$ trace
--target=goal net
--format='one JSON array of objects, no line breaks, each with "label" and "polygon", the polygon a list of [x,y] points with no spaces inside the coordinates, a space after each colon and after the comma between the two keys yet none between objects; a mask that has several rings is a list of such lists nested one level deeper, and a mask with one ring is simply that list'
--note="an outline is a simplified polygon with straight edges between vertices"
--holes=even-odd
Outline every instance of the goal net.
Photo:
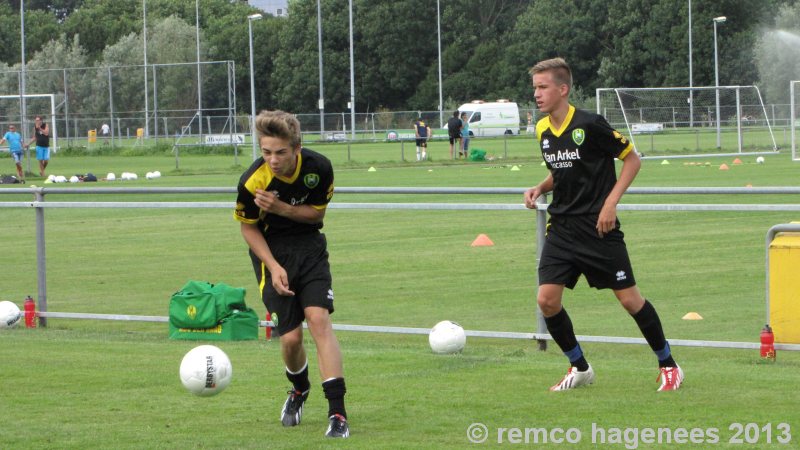
[{"label": "goal net", "polygon": [[790,127],[792,159],[794,161],[800,160],[797,149],[798,145],[798,128],[800,128],[800,80],[790,81]]},{"label": "goal net", "polygon": [[772,128],[758,88],[754,86],[724,86],[719,88],[711,87],[677,88],[618,88],[597,90],[597,112],[605,117],[614,128],[625,130],[639,152],[646,155],[664,157],[681,157],[776,152],[777,147]]}]

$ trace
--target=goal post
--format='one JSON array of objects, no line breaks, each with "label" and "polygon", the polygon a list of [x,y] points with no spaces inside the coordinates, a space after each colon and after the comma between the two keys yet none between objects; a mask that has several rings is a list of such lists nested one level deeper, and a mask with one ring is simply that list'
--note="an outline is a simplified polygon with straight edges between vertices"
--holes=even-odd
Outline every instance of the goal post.
[{"label": "goal post", "polygon": [[[19,123],[20,133],[25,140],[30,139],[29,132],[25,124],[33,122],[29,117],[21,118],[21,97],[26,99],[26,108],[28,112],[35,111],[31,116],[42,115],[47,116],[47,112],[40,110],[49,107],[49,117],[45,122],[50,126],[52,142],[51,148],[58,149],[57,138],[57,120],[55,98],[55,94],[25,94],[21,96],[17,94],[18,95],[0,95],[0,121],[5,129],[9,123]],[[41,105],[34,105],[33,109],[27,102],[34,99],[44,99]],[[9,104],[16,106],[16,109],[9,107]]]},{"label": "goal post", "polygon": [[720,156],[778,152],[771,122],[757,86],[722,86],[716,87],[624,88],[601,88],[596,91],[597,113],[603,115],[613,127],[626,131],[639,152],[664,157]]},{"label": "goal post", "polygon": [[[56,107],[54,94],[18,94],[14,95],[0,95],[0,122],[5,130],[9,123],[19,123],[20,134],[24,142],[27,142],[30,138],[27,124],[33,122],[29,118],[22,116],[22,99],[25,98],[27,112],[35,111],[34,115],[47,115],[42,109],[48,108],[48,98],[49,100],[49,119],[45,121],[50,128],[52,141],[50,147],[55,153],[58,149],[58,141]],[[29,147],[25,153],[27,164],[26,170],[29,174],[32,170],[31,165],[31,152]],[[29,99],[35,102],[40,99],[42,100],[40,105],[34,105],[32,109],[28,105]]]}]

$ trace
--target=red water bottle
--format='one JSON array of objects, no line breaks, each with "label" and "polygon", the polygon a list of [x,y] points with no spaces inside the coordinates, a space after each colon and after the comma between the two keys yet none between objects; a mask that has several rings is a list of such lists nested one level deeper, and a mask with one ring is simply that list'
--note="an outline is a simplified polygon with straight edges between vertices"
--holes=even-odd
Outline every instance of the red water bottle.
[{"label": "red water bottle", "polygon": [[26,328],[34,328],[36,325],[36,306],[34,301],[30,295],[25,299],[24,304],[25,324]]},{"label": "red water bottle", "polygon": [[[265,336],[267,340],[271,340],[272,328],[274,328],[270,325],[265,326]],[[266,317],[266,321],[271,321],[271,313],[267,310]]]},{"label": "red water bottle", "polygon": [[761,332],[760,339],[761,343],[760,350],[761,357],[766,359],[775,360],[776,358],[776,354],[774,346],[774,335],[770,326],[767,323]]}]

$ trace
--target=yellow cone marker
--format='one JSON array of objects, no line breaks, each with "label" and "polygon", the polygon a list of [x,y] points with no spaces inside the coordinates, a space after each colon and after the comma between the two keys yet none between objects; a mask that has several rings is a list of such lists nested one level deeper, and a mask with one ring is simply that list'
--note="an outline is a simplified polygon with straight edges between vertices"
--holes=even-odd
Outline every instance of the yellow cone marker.
[{"label": "yellow cone marker", "polygon": [[689,312],[682,317],[683,320],[703,320],[702,316],[696,312]]}]

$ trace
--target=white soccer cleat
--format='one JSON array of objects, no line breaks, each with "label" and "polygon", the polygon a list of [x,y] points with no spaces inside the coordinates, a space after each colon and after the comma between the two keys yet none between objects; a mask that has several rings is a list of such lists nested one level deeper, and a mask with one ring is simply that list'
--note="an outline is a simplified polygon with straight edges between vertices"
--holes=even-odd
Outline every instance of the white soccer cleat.
[{"label": "white soccer cleat", "polygon": [[684,378],[684,374],[681,368],[677,365],[674,367],[664,367],[660,368],[660,373],[658,378],[662,383],[657,391],[671,391],[679,389]]},{"label": "white soccer cleat", "polygon": [[595,378],[595,374],[590,364],[588,370],[583,372],[578,371],[576,367],[570,367],[567,373],[561,381],[548,389],[551,391],[563,391],[579,387],[579,386],[592,384]]}]

